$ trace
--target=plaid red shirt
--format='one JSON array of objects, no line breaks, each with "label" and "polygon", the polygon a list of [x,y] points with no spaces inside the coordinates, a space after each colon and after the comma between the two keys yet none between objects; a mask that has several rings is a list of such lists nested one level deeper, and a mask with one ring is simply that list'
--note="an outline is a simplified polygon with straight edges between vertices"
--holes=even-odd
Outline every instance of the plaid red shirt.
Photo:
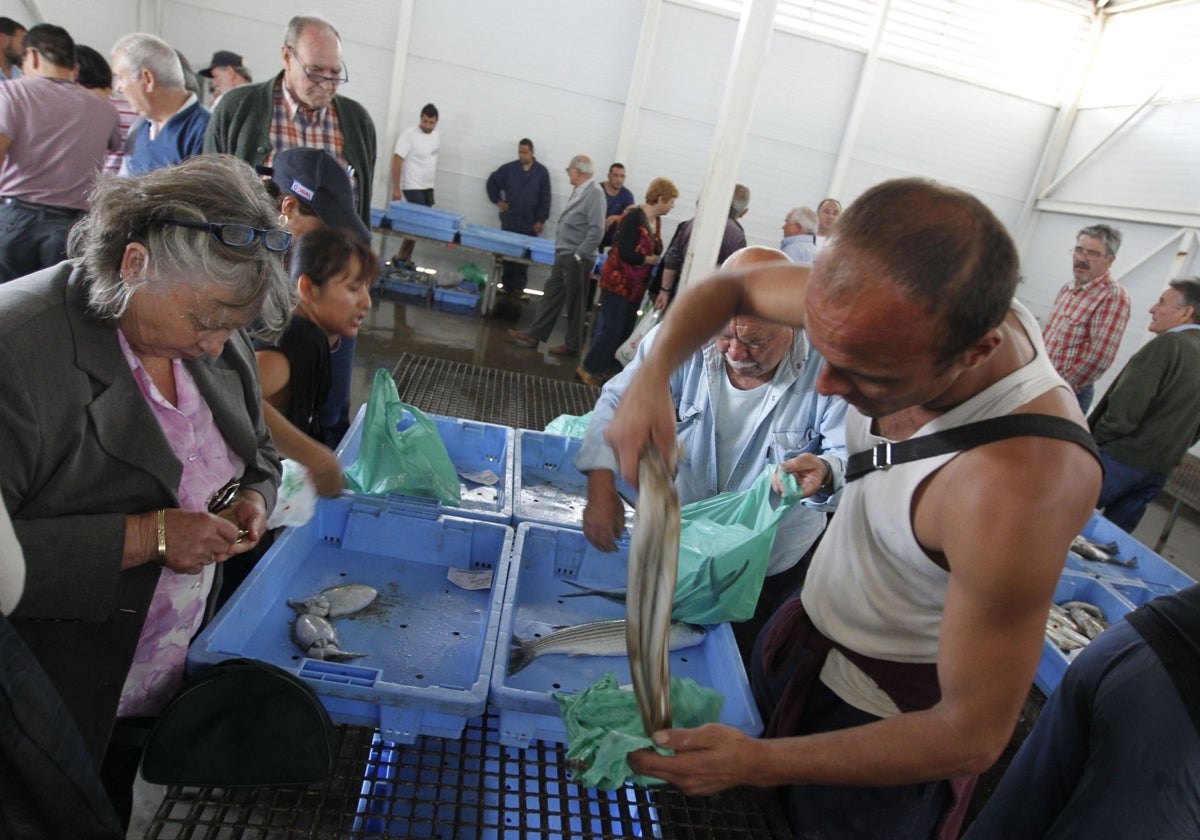
[{"label": "plaid red shirt", "polygon": [[358,173],[352,171],[344,155],[344,143],[336,107],[331,105],[321,109],[309,109],[297,100],[280,78],[274,91],[273,114],[269,132],[269,139],[272,150],[263,165],[270,166],[275,154],[289,148],[304,147],[325,149],[331,153],[349,172],[356,202],[359,188]]},{"label": "plaid red shirt", "polygon": [[1069,282],[1059,291],[1043,333],[1050,360],[1059,373],[1076,392],[1097,380],[1112,365],[1129,319],[1131,306],[1128,293],[1107,273],[1082,287]]}]

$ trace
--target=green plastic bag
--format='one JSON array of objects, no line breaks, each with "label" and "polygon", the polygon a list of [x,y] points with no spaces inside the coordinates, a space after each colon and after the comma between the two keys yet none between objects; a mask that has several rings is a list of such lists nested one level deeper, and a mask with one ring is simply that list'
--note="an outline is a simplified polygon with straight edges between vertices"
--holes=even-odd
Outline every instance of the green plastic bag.
[{"label": "green plastic bag", "polygon": [[387,370],[381,368],[376,372],[366,410],[358,458],[344,473],[350,491],[373,495],[399,494],[436,499],[457,507],[461,500],[461,487],[456,470],[439,435],[434,421],[416,408],[401,401],[394,382]]},{"label": "green plastic bag", "polygon": [[702,624],[715,624],[731,621],[743,621],[752,617],[761,591],[778,522],[801,498],[802,493],[792,474],[783,474],[784,493],[773,506],[771,479],[776,467],[767,466],[748,490],[724,493],[683,506],[678,574],[672,616],[673,620]]},{"label": "green plastic bag", "polygon": [[584,415],[578,416],[564,414],[556,417],[544,428],[545,433],[582,439],[586,434],[593,412],[589,412]]},{"label": "green plastic bag", "polygon": [[485,272],[477,267],[473,264],[466,264],[459,267],[459,273],[464,282],[470,282],[481,288],[487,284],[487,276]]},{"label": "green plastic bag", "polygon": [[[648,747],[667,755],[669,751],[655,746],[644,730],[634,693],[619,689],[615,673],[606,673],[594,684],[578,694],[554,693],[567,731],[567,760],[572,770],[572,780],[586,787],[609,791],[617,789],[630,779],[638,784],[662,784],[662,780],[635,774],[629,766],[626,757],[630,752]],[[694,680],[671,677],[671,699],[673,727],[689,728],[718,721],[725,697],[716,690],[698,685]]]}]

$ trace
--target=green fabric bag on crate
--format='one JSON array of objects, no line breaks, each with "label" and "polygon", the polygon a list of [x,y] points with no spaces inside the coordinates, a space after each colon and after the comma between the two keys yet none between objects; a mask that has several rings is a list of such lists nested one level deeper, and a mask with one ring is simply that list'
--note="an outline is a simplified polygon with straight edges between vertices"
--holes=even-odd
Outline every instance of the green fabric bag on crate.
[{"label": "green fabric bag on crate", "polygon": [[778,523],[801,498],[801,490],[791,474],[785,473],[782,481],[785,491],[781,498],[773,494],[770,481],[777,467],[767,466],[748,490],[723,493],[681,507],[681,532],[678,574],[672,614],[672,620],[701,624],[744,621],[752,617],[761,591]]},{"label": "green fabric bag on crate", "polygon": [[387,370],[382,368],[376,371],[366,410],[357,461],[345,471],[347,486],[352,491],[372,495],[398,494],[436,499],[458,507],[461,502],[461,487],[457,473],[433,420],[424,413],[400,400],[394,381]]}]

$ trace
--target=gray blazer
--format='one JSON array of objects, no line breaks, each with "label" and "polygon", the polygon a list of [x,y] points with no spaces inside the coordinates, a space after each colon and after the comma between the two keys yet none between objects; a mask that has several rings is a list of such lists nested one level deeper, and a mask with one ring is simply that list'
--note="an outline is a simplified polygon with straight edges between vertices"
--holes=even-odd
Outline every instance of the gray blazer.
[{"label": "gray blazer", "polygon": [[[10,619],[60,691],[97,759],[104,753],[119,697],[160,571],[153,563],[121,571],[127,515],[178,505],[177,490],[182,470],[120,351],[115,325],[87,314],[83,271],[66,262],[0,286],[0,492],[26,557],[27,577],[24,595]],[[261,415],[261,398],[254,355],[247,337],[239,332],[228,341],[220,358],[203,357],[186,363],[229,446],[247,462],[242,485],[262,493],[269,509],[273,506],[280,475],[279,461]]]},{"label": "gray blazer", "polygon": [[589,263],[595,259],[604,231],[603,225],[606,204],[602,187],[592,177],[582,186],[580,195],[564,209],[557,223],[555,247],[556,253],[572,252],[584,262]]}]

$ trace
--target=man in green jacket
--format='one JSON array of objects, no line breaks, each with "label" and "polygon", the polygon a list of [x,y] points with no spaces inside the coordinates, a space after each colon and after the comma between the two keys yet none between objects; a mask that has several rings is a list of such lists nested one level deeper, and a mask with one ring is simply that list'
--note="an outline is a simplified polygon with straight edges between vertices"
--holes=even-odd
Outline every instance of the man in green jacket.
[{"label": "man in green jacket", "polygon": [[1157,335],[1132,357],[1089,418],[1089,425],[1101,451],[1105,474],[1098,506],[1111,521],[1127,532],[1133,532],[1149,504],[1165,486],[1168,472],[1179,464],[1187,450],[1200,439],[1200,278],[1172,281],[1149,312],[1152,316],[1149,330]]},{"label": "man in green jacket", "polygon": [[376,156],[376,130],[370,115],[358,102],[337,94],[338,85],[348,81],[347,67],[342,60],[340,35],[330,22],[316,16],[296,16],[289,21],[282,50],[284,70],[266,82],[238,87],[227,92],[214,110],[204,142],[204,152],[231,153],[254,166],[269,165],[274,155],[286,148],[301,147],[325,148],[346,167],[354,187],[359,214],[370,227],[370,203]]}]

